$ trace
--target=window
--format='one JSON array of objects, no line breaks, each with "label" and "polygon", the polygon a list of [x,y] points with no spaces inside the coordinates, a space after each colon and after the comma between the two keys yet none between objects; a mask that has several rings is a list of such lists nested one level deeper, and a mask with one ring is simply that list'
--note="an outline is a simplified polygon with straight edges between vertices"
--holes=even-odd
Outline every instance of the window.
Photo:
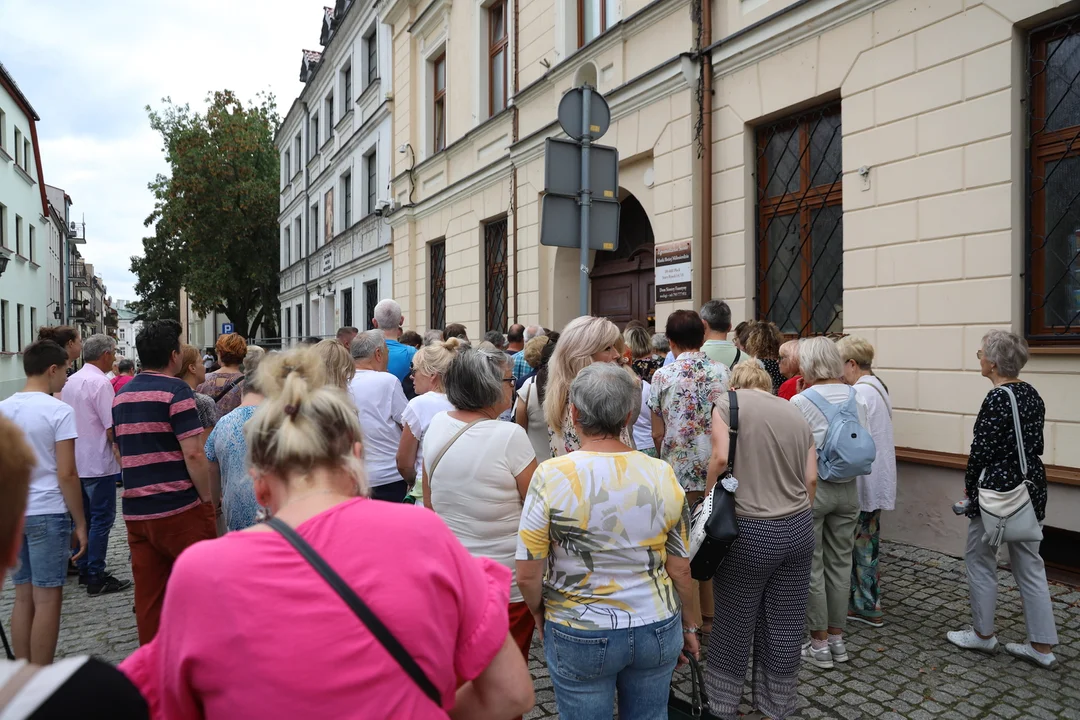
[{"label": "window", "polygon": [[38,327],[37,318],[37,308],[31,306],[30,311],[30,333],[32,338],[34,331],[34,329]]},{"label": "window", "polygon": [[303,246],[302,221],[300,217],[297,217],[294,222],[293,238],[295,243],[295,257],[297,261],[304,257]]},{"label": "window", "polygon": [[488,10],[489,50],[488,82],[489,86],[489,116],[493,116],[506,108],[507,92],[507,62],[508,36],[506,24],[506,14],[507,5],[506,0],[497,0]]},{"label": "window", "polygon": [[445,240],[430,243],[429,250],[430,288],[430,329],[441,329],[445,327],[445,292],[446,288],[445,271]]},{"label": "window", "polygon": [[310,157],[314,157],[318,153],[319,143],[319,118],[318,113],[314,113],[311,117],[309,128]]},{"label": "window", "polygon": [[303,309],[301,305],[297,305],[295,315],[296,313],[296,336],[300,339],[303,335]]},{"label": "window", "polygon": [[23,254],[23,218],[16,214],[15,223],[15,254],[22,256]]},{"label": "window", "polygon": [[432,152],[436,153],[445,149],[446,141],[446,58],[445,52],[432,61],[433,83],[433,98],[432,115],[433,123]]},{"label": "window", "polygon": [[1080,63],[1080,15],[1065,20],[1032,35],[1029,60],[1029,156],[1028,191],[1030,199],[1026,249],[1026,334],[1034,344],[1080,343],[1080,198],[1076,191],[1080,183]]},{"label": "window", "polygon": [[8,337],[8,301],[0,301],[0,352],[9,352]]},{"label": "window", "polygon": [[0,148],[5,150],[8,146],[7,138],[6,117],[6,113],[2,110],[0,110]]},{"label": "window", "polygon": [[378,80],[378,52],[377,33],[374,27],[364,39],[364,46],[366,58],[366,79],[368,86]]},{"label": "window", "polygon": [[122,342],[126,340],[126,333],[124,328],[119,328],[118,332],[119,336],[119,338]]},{"label": "window", "polygon": [[9,241],[6,231],[7,225],[7,209],[5,205],[0,204],[0,246],[9,247],[8,243]]},{"label": "window", "polygon": [[375,329],[373,318],[374,310],[379,301],[378,280],[372,280],[364,283],[363,287],[365,298],[366,320],[366,329],[371,330]]},{"label": "window", "polygon": [[353,324],[353,307],[352,288],[344,288],[341,294],[342,316],[342,326],[350,328]]},{"label": "window", "polygon": [[333,135],[334,121],[334,97],[332,91],[326,98],[324,102],[325,106],[326,125],[327,129],[326,134],[327,140]]},{"label": "window", "polygon": [[377,167],[376,152],[372,152],[364,158],[366,177],[366,185],[365,210],[366,214],[371,214],[376,210],[378,178],[377,180]]},{"label": "window", "polygon": [[283,311],[283,342],[283,347],[288,340],[292,337],[291,324],[291,308],[286,307]]},{"label": "window", "polygon": [[578,40],[578,48],[590,42],[604,32],[617,21],[618,15],[617,0],[577,0]]},{"label": "window", "polygon": [[28,256],[31,262],[36,262],[36,229],[33,224],[29,224],[28,229],[28,250],[29,254]]},{"label": "window", "polygon": [[344,173],[341,180],[343,209],[342,207],[343,226],[343,230],[348,229],[352,224],[352,180],[351,171]]},{"label": "window", "polygon": [[507,218],[503,218],[484,224],[484,235],[485,291],[486,295],[485,310],[485,331],[497,330],[506,333],[507,326]]},{"label": "window", "polygon": [[786,335],[802,335],[841,332],[843,285],[841,119],[839,105],[832,105],[782,120],[759,129],[757,133],[758,166],[757,271],[758,316],[775,322]]},{"label": "window", "polygon": [[343,114],[348,113],[351,108],[352,100],[352,72],[351,63],[344,67],[341,73],[341,82],[343,101]]},{"label": "window", "polygon": [[294,152],[296,164],[295,173],[301,172],[303,154],[302,153],[302,137],[300,133],[298,133],[294,139]]},{"label": "window", "polygon": [[291,247],[292,243],[291,236],[291,228],[285,227],[283,234],[283,260],[282,269],[286,268],[291,265]]},{"label": "window", "polygon": [[286,186],[290,183],[292,171],[291,150],[286,150],[282,161],[283,177],[283,186]]},{"label": "window", "polygon": [[23,327],[24,305],[20,304],[17,304],[16,317],[16,349],[19,351],[24,348],[23,337]]},{"label": "window", "polygon": [[308,235],[308,252],[310,253],[319,247],[319,226],[318,217],[319,219],[318,203],[314,203],[309,210]]},{"label": "window", "polygon": [[14,148],[16,165],[21,166],[22,163],[21,158],[23,144],[22,141],[22,133],[17,127],[14,131]]},{"label": "window", "polygon": [[29,140],[24,140],[23,147],[23,161],[22,166],[23,170],[29,172],[29,158],[32,153],[32,146]]}]

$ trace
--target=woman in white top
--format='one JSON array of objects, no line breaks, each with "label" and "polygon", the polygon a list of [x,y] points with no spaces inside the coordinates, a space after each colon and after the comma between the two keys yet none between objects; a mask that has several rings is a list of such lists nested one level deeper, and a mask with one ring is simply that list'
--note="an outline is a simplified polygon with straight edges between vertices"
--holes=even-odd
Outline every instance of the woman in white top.
[{"label": "woman in white top", "polygon": [[537,371],[525,380],[517,392],[518,400],[515,405],[515,422],[526,431],[531,442],[538,462],[543,462],[551,457],[548,430],[544,417],[543,400],[547,377],[547,365],[555,349],[558,336],[558,332],[553,332],[551,337],[546,335],[531,339],[525,346],[525,361]]},{"label": "woman in white top", "polygon": [[419,451],[420,444],[431,421],[437,414],[454,409],[447,397],[443,385],[443,376],[462,344],[456,337],[445,341],[434,342],[418,350],[412,358],[412,370],[413,384],[416,395],[408,404],[402,415],[403,427],[396,459],[398,471],[410,489],[406,502],[421,503],[423,498],[422,484],[415,481],[421,477],[423,458]]},{"label": "woman in white top", "polygon": [[[832,668],[835,662],[847,662],[849,658],[843,638],[849,603],[852,558],[856,528],[859,516],[859,500],[856,483],[853,478],[819,480],[814,499],[813,510],[816,545],[811,575],[807,624],[812,638],[803,648],[803,659],[820,668]],[[797,349],[805,389],[792,399],[810,426],[820,456],[829,425],[825,417],[806,394],[815,393],[833,405],[846,404],[855,393],[859,424],[867,428],[867,409],[865,401],[843,381],[843,361],[835,343],[827,337],[802,338]]]},{"label": "woman in white top", "polygon": [[848,618],[877,628],[883,626],[878,570],[881,510],[894,510],[896,491],[896,464],[891,401],[885,384],[871,372],[875,349],[867,340],[855,336],[845,336],[836,343],[844,362],[844,381],[854,388],[866,405],[868,428],[876,446],[876,455],[870,474],[856,479],[860,508],[852,567],[850,600]]},{"label": "woman in white top", "polygon": [[[459,540],[473,555],[490,558],[514,570],[518,528],[524,499],[537,464],[531,444],[524,430],[515,423],[500,422],[497,418],[511,405],[514,383],[509,357],[500,350],[464,348],[453,358],[443,378],[446,394],[455,409],[435,415],[422,439],[424,504],[438,514]],[[509,602],[510,631],[526,659],[535,623],[514,578]]]},{"label": "woman in white top", "polygon": [[652,415],[648,404],[651,392],[651,384],[642,378],[641,383],[641,401],[639,414],[633,426],[633,438],[636,446],[639,451],[653,458],[659,457],[651,432],[652,428]]}]

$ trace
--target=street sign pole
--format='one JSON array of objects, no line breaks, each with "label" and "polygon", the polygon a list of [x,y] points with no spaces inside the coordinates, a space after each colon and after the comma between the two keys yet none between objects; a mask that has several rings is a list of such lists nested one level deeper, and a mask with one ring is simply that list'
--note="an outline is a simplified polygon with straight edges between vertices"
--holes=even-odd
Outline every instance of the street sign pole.
[{"label": "street sign pole", "polygon": [[589,262],[589,236],[591,201],[590,176],[590,148],[592,136],[590,111],[592,87],[586,83],[583,87],[581,154],[580,225],[580,265],[579,272],[580,278],[579,289],[580,295],[579,316],[588,316],[589,288],[588,266]]}]

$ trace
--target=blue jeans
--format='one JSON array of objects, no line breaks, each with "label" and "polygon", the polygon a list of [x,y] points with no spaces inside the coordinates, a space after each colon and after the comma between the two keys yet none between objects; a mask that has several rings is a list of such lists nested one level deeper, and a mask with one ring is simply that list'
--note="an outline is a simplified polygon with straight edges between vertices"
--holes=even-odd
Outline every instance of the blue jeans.
[{"label": "blue jeans", "polygon": [[671,618],[644,626],[618,630],[577,630],[551,621],[545,622],[544,635],[545,655],[553,684],[560,720],[610,720],[613,714],[615,695],[617,690],[620,720],[666,720],[668,716],[668,699],[672,675],[683,647],[681,616],[677,614]]},{"label": "blue jeans", "polygon": [[105,572],[105,562],[110,532],[113,526],[116,512],[116,482],[121,476],[117,475],[81,479],[83,502],[88,530],[88,547],[86,555],[76,563],[80,575],[86,575],[90,583],[99,583]]},{"label": "blue jeans", "polygon": [[61,587],[66,583],[71,544],[71,522],[68,512],[26,516],[17,568],[12,572],[13,584],[18,585],[31,583],[35,588],[52,588]]}]

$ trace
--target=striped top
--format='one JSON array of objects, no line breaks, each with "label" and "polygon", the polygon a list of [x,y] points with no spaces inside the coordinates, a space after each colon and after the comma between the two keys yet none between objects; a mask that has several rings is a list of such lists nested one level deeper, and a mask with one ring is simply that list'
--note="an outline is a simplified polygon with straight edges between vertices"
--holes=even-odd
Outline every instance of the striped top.
[{"label": "striped top", "polygon": [[144,371],[136,376],[117,393],[113,403],[114,430],[121,456],[123,487],[122,499],[124,520],[150,520],[178,514],[199,505],[200,499],[188,473],[180,443],[183,439],[199,435],[203,429],[196,407],[194,393],[183,380],[157,373]]}]

